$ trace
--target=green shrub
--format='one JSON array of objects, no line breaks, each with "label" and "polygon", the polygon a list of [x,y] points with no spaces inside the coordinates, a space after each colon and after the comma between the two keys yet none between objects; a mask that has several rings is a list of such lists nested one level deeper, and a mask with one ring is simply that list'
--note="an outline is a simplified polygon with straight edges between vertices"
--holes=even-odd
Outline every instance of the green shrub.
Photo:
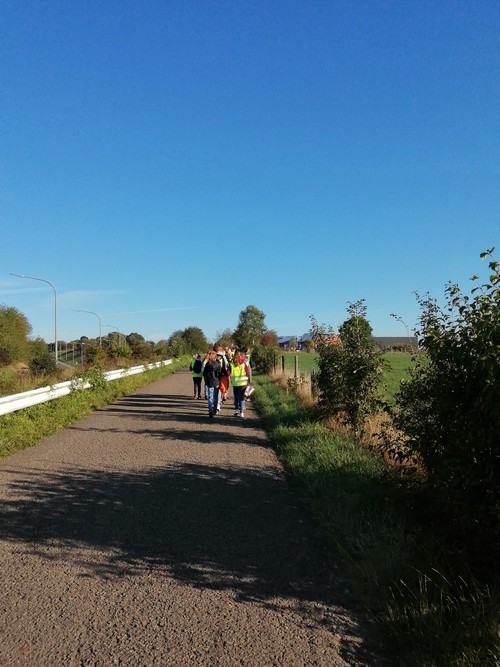
[{"label": "green shrub", "polygon": [[37,376],[53,374],[57,372],[57,365],[54,357],[48,350],[45,345],[45,350],[33,357],[29,363],[29,368],[32,373]]},{"label": "green shrub", "polygon": [[256,371],[263,374],[267,374],[271,372],[274,366],[274,360],[278,350],[273,346],[268,346],[258,345],[253,348],[251,355],[252,362],[254,363]]},{"label": "green shrub", "polygon": [[409,381],[403,383],[396,400],[399,411],[396,415],[396,424],[408,437],[408,446],[422,458],[426,467],[430,484],[451,504],[455,517],[470,526],[479,527],[484,535],[499,534],[500,486],[500,409],[500,263],[494,260],[491,249],[480,256],[490,258],[489,267],[491,271],[489,282],[473,289],[470,296],[463,295],[457,285],[449,284],[446,289],[447,306],[443,310],[427,295],[424,299],[416,295],[421,309],[419,337],[426,353],[425,362],[418,362]]},{"label": "green shrub", "polygon": [[363,299],[348,306],[347,311],[350,316],[341,326],[339,330],[340,337],[336,335],[330,327],[320,326],[311,318],[314,343],[319,356],[318,363],[319,371],[316,378],[316,388],[319,393],[318,404],[324,415],[330,417],[341,417],[358,433],[362,432],[366,418],[379,406],[378,387],[384,363],[379,352],[375,350],[372,340],[372,329],[366,318],[366,309]]}]

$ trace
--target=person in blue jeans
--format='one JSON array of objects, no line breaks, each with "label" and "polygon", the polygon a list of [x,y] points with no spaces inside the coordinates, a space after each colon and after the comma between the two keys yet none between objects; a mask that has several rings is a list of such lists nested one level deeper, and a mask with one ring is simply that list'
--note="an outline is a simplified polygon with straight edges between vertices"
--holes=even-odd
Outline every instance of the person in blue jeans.
[{"label": "person in blue jeans", "polygon": [[230,365],[230,379],[233,390],[234,400],[234,406],[235,410],[234,415],[244,418],[245,400],[245,390],[249,381],[249,370],[247,365],[244,361],[244,356],[237,350]]},{"label": "person in blue jeans", "polygon": [[203,376],[208,396],[208,407],[209,417],[213,418],[217,412],[219,387],[219,380],[222,370],[221,364],[217,358],[217,351],[211,350],[206,354],[203,364]]}]

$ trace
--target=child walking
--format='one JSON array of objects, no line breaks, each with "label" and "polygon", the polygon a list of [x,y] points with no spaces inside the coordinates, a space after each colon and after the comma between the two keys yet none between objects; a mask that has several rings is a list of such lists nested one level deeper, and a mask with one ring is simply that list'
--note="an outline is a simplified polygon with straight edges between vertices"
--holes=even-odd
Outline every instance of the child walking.
[{"label": "child walking", "polygon": [[234,415],[244,418],[245,399],[244,394],[249,378],[249,372],[247,364],[244,363],[241,353],[237,350],[230,365],[230,378],[234,396]]},{"label": "child walking", "polygon": [[221,373],[221,365],[217,358],[217,353],[212,350],[206,354],[203,364],[203,377],[205,381],[205,386],[207,390],[208,398],[208,405],[209,417],[213,418],[217,412],[219,387],[219,380]]}]

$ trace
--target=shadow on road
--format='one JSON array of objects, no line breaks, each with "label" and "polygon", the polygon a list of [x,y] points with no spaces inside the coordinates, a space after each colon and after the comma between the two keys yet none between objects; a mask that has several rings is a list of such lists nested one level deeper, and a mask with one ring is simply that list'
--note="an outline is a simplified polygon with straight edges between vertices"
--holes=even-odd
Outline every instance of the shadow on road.
[{"label": "shadow on road", "polygon": [[[20,542],[44,557],[77,561],[82,576],[125,577],[154,569],[189,586],[231,591],[237,599],[276,608],[291,599],[307,624],[332,626],[348,635],[353,628],[339,601],[353,605],[337,565],[325,562],[309,525],[278,468],[260,468],[177,463],[133,471],[61,469],[56,472],[2,467],[7,480],[8,492],[0,508],[1,540]],[[143,420],[145,412],[158,427],[146,430],[149,435],[167,438],[167,431],[159,424],[173,414],[177,422],[186,422],[185,430],[175,423],[168,427],[168,439],[193,438],[193,429],[200,420],[201,407],[189,407],[188,403],[202,404],[182,397],[137,394],[106,408],[106,412],[126,412],[130,418],[136,410]],[[244,427],[238,434],[223,429],[217,432],[217,440],[263,445],[246,435]],[[199,429],[200,441],[211,436],[207,420]]]}]

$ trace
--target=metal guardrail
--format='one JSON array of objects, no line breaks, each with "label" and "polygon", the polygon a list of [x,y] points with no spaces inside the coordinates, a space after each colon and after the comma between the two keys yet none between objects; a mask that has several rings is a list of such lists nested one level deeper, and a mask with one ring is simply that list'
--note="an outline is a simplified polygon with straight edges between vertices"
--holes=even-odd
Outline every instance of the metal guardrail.
[{"label": "metal guardrail", "polygon": [[[71,380],[40,388],[0,398],[0,416],[55,399],[69,394],[75,390],[87,389],[91,386],[89,382],[77,381]],[[111,381],[171,364],[173,360],[165,360],[155,363],[110,371],[103,374],[106,381]]]}]

